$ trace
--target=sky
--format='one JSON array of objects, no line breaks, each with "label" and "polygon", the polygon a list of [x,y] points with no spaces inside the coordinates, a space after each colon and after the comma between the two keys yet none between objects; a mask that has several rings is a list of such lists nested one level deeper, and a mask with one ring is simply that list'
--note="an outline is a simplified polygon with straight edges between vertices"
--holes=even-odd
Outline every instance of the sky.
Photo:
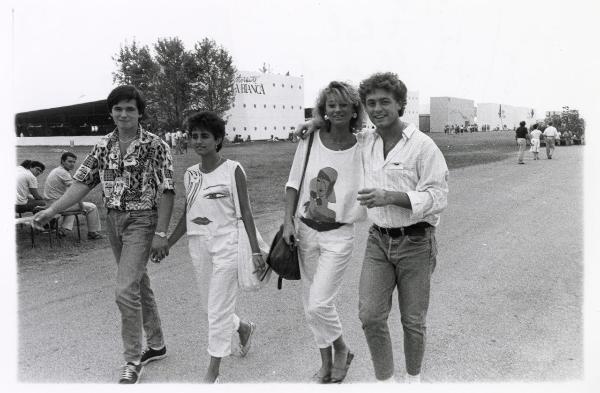
[{"label": "sky", "polygon": [[13,113],[103,99],[113,87],[112,73],[116,68],[113,57],[122,45],[134,41],[151,47],[159,38],[178,36],[189,49],[205,37],[211,38],[230,52],[238,70],[255,71],[264,63],[270,64],[272,72],[305,77],[305,106],[311,107],[319,90],[332,80],[345,80],[356,84],[376,71],[395,71],[411,90],[419,91],[421,111],[427,111],[430,96],[451,96],[471,99],[477,102],[490,102],[535,108],[537,112],[561,109],[565,104],[591,116],[597,101],[593,98],[600,85],[596,72],[600,67],[600,54],[593,45],[595,16],[600,9],[593,1],[385,1],[381,0],[333,1],[227,1],[76,1],[56,0],[47,2],[27,0],[8,3],[10,34],[12,81],[14,92]]}]

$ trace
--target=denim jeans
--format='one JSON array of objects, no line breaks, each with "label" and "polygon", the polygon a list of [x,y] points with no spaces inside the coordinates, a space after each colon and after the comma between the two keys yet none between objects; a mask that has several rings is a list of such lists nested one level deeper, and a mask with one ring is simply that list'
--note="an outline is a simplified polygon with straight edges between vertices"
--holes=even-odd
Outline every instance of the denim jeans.
[{"label": "denim jeans", "polygon": [[381,234],[372,227],[369,232],[359,287],[359,315],[369,348],[377,380],[389,379],[394,373],[392,346],[387,320],[391,309],[393,290],[398,287],[398,300],[404,334],[404,351],[407,372],[412,375],[419,375],[424,352],[426,325],[426,315],[429,303],[430,279],[435,267],[437,250],[434,227],[425,229],[425,234],[420,236],[404,236],[393,238]]},{"label": "denim jeans", "polygon": [[151,249],[151,245],[157,223],[157,212],[153,210],[131,211],[120,211],[110,208],[107,215],[107,232],[117,264],[116,291],[116,302],[121,313],[122,327],[122,337],[124,348],[125,362],[138,362],[141,356],[143,335],[142,328],[145,332],[148,346],[158,349],[164,345],[161,323],[147,271],[147,264]]}]

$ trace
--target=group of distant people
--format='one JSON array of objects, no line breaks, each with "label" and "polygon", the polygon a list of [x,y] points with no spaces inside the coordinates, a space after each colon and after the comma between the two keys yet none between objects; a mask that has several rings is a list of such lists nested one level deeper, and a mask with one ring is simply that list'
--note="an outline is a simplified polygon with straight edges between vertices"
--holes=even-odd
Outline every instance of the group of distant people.
[{"label": "group of distant people", "polygon": [[175,151],[175,154],[182,154],[187,153],[189,134],[187,131],[183,132],[179,129],[174,130],[176,131],[170,132],[159,132],[163,140],[165,140],[169,147]]},{"label": "group of distant people", "polygon": [[[44,186],[44,196],[40,193],[37,179],[45,170],[45,165],[39,161],[25,160],[17,167],[16,202],[15,210],[17,214],[32,213],[45,209],[50,206],[63,195],[73,182],[71,172],[74,168],[77,158],[72,152],[64,152],[61,156],[59,165],[49,173]],[[87,234],[88,239],[93,240],[101,239],[100,229],[101,229],[100,219],[97,207],[94,203],[81,201],[64,210],[64,212],[81,211],[86,216]],[[66,215],[62,220],[58,233],[62,238],[72,231],[75,219],[73,215]]]},{"label": "group of distant people", "polygon": [[[444,133],[447,134],[454,134],[469,133],[478,132],[479,128],[477,124],[465,125],[450,125],[446,124],[444,127]],[[486,131],[485,126],[482,126],[482,131]]]},{"label": "group of distant people", "polygon": [[[408,382],[419,382],[425,348],[426,318],[429,302],[431,278],[436,265],[437,245],[434,232],[447,205],[448,169],[443,155],[432,139],[402,119],[407,103],[407,87],[394,73],[377,73],[362,81],[358,89],[345,82],[332,82],[319,94],[315,119],[298,127],[297,136],[301,136],[285,188],[285,215],[283,231],[284,242],[298,247],[303,287],[301,296],[305,314],[322,364],[313,377],[315,383],[343,382],[355,355],[345,341],[335,301],[355,247],[354,223],[370,218],[371,222],[358,288],[360,319],[378,381],[393,381],[395,372],[393,351],[388,322],[393,294],[398,291]],[[167,357],[165,339],[147,269],[148,260],[159,263],[182,236],[187,233],[189,253],[199,281],[201,306],[208,320],[208,351],[210,358],[204,382],[219,382],[221,359],[231,354],[231,335],[239,336],[239,355],[247,355],[257,326],[236,313],[238,261],[238,222],[242,220],[252,253],[252,261],[258,278],[267,272],[265,257],[260,248],[247,190],[247,177],[240,163],[223,157],[220,152],[225,138],[225,122],[212,112],[195,113],[187,120],[188,134],[200,161],[187,169],[183,177],[185,210],[171,234],[167,235],[175,197],[173,166],[169,145],[138,123],[145,110],[145,99],[134,86],[118,86],[107,96],[107,108],[115,123],[115,130],[101,138],[74,174],[74,181],[60,199],[35,216],[34,225],[45,225],[55,215],[78,203],[92,189],[100,184],[107,213],[106,227],[116,261],[116,300],[121,316],[121,327],[125,361],[118,383],[137,384],[145,364]],[[364,111],[377,129],[360,131]]]},{"label": "group of distant people", "polygon": [[542,133],[538,124],[533,124],[531,131],[527,129],[525,121],[521,121],[515,135],[516,141],[519,148],[518,157],[518,164],[525,164],[524,159],[524,155],[527,145],[527,141],[530,140],[530,151],[533,155],[533,160],[539,160],[539,154],[542,137],[544,139],[546,147],[546,155],[547,159],[552,159],[557,141],[560,141],[561,135],[559,131],[553,126],[553,122],[550,121]]}]

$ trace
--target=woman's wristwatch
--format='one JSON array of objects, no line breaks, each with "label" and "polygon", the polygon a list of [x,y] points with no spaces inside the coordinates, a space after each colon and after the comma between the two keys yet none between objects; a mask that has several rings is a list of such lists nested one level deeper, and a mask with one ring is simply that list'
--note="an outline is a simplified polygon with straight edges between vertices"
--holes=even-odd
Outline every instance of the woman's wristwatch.
[{"label": "woman's wristwatch", "polygon": [[166,232],[155,232],[155,235],[160,237],[162,238],[166,238],[167,236]]}]

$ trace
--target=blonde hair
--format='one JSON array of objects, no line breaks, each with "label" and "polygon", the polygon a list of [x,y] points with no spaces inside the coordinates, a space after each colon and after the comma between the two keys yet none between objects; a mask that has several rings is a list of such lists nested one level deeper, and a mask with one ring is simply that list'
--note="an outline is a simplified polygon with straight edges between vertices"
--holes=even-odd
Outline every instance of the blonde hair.
[{"label": "blonde hair", "polygon": [[319,121],[325,124],[324,130],[329,131],[330,127],[330,122],[324,118],[325,114],[325,107],[328,96],[334,96],[338,99],[351,105],[355,114],[356,112],[356,117],[353,116],[350,121],[350,132],[358,132],[361,128],[362,130],[364,113],[363,112],[360,97],[356,88],[346,82],[332,81],[325,88],[321,90],[317,98],[314,111],[313,112],[313,117]]}]

